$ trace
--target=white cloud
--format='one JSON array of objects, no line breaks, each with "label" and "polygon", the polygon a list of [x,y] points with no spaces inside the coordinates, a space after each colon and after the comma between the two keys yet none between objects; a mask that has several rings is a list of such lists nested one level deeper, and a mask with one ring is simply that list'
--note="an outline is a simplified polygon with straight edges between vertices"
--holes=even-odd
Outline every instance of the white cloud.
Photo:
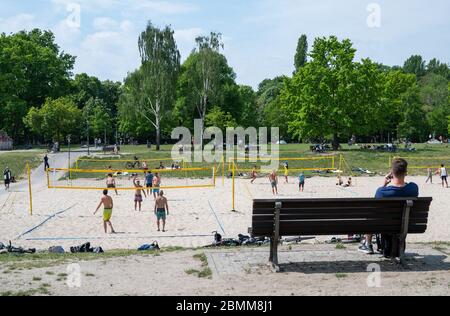
[{"label": "white cloud", "polygon": [[115,29],[119,26],[119,23],[113,19],[106,17],[98,17],[100,18],[95,18],[93,22],[94,29],[98,31],[104,31],[108,30]]},{"label": "white cloud", "polygon": [[185,60],[195,46],[195,39],[203,34],[205,34],[205,32],[202,28],[194,27],[196,28],[181,29],[175,30],[174,38],[175,38],[179,50],[183,60]]},{"label": "white cloud", "polygon": [[121,3],[119,0],[52,0],[52,2],[57,11],[66,11],[68,4],[79,4],[82,10],[97,11],[108,9],[112,9]]},{"label": "white cloud", "polygon": [[30,14],[21,14],[4,19],[0,19],[0,32],[3,32],[7,34],[16,32],[24,30],[30,30],[36,27],[41,27],[36,21],[35,16]]},{"label": "white cloud", "polygon": [[141,11],[142,10],[147,10],[151,13],[172,14],[181,14],[190,13],[198,10],[197,6],[191,4],[171,1],[147,0],[134,0],[133,2],[132,9]]},{"label": "white cloud", "polygon": [[77,56],[77,63],[75,69],[76,73],[84,72],[98,77],[103,80],[108,79],[116,81],[122,81],[125,77],[128,71],[132,71],[138,67],[140,63],[140,59],[137,45],[138,33],[133,24],[127,20],[119,22],[114,20],[107,23],[114,26],[113,29],[94,32],[88,35],[83,39],[74,52]]}]

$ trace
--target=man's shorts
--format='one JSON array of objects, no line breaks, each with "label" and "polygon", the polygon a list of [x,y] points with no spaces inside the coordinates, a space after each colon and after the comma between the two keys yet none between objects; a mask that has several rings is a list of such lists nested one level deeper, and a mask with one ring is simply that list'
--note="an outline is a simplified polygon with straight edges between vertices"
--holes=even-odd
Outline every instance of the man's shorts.
[{"label": "man's shorts", "polygon": [[272,188],[276,188],[277,186],[277,182],[271,182],[271,184]]},{"label": "man's shorts", "polygon": [[162,209],[157,209],[157,211],[156,215],[158,220],[166,220],[166,212],[164,208],[160,208]]},{"label": "man's shorts", "polygon": [[114,184],[109,184],[108,183],[107,188],[116,188]]},{"label": "man's shorts", "polygon": [[10,184],[10,180],[9,179],[5,179],[4,181],[5,185],[9,185]]},{"label": "man's shorts", "polygon": [[135,198],[135,202],[142,202],[143,200],[142,195],[137,195],[136,193]]},{"label": "man's shorts", "polygon": [[147,183],[146,186],[148,188],[152,188],[153,186],[153,184],[151,183]]},{"label": "man's shorts", "polygon": [[447,176],[443,176],[441,178],[443,181],[447,180],[448,177]]},{"label": "man's shorts", "polygon": [[300,187],[304,187],[305,186],[305,182],[300,182],[299,185]]},{"label": "man's shorts", "polygon": [[110,220],[112,216],[112,209],[104,209],[103,215],[103,219],[105,222],[110,221]]},{"label": "man's shorts", "polygon": [[154,188],[153,191],[153,193],[159,193],[160,191],[160,189],[158,188]]}]

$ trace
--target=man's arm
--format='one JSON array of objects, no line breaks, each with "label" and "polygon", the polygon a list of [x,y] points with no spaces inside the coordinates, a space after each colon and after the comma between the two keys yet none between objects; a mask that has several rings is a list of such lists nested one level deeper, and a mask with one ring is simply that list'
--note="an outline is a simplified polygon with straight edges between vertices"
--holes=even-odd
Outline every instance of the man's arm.
[{"label": "man's arm", "polygon": [[169,208],[168,201],[166,198],[165,203],[167,214],[168,216],[169,214]]},{"label": "man's arm", "polygon": [[103,204],[103,200],[101,201],[100,202],[95,212],[94,211],[94,216],[96,214],[102,205]]},{"label": "man's arm", "polygon": [[157,213],[157,204],[155,200],[154,212],[155,216]]},{"label": "man's arm", "polygon": [[144,195],[147,199],[147,195],[145,190],[144,187],[142,191]]}]

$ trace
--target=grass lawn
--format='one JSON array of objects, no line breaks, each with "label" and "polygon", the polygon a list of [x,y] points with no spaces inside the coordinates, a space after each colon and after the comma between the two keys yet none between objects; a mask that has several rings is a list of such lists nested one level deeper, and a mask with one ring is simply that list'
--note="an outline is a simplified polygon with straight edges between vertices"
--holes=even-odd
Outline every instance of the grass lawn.
[{"label": "grass lawn", "polygon": [[7,165],[14,176],[19,179],[26,174],[26,163],[29,162],[32,169],[37,167],[41,164],[44,151],[42,150],[35,150],[31,151],[3,152],[0,152],[0,170],[2,173],[1,180],[3,183],[3,172]]},{"label": "grass lawn", "polygon": [[[332,160],[327,158],[316,160],[304,161],[288,160],[291,158],[320,158],[326,156],[335,156],[335,167],[339,168],[339,156],[342,155],[347,163],[345,170],[348,174],[351,169],[354,175],[360,175],[355,169],[361,168],[372,172],[379,175],[384,174],[388,171],[390,159],[395,156],[404,157],[408,158],[410,165],[410,175],[422,175],[426,173],[426,167],[430,166],[437,169],[442,162],[450,166],[450,149],[447,144],[441,145],[415,144],[416,151],[408,152],[400,150],[396,153],[361,149],[357,146],[350,147],[346,144],[342,145],[342,150],[335,152],[329,152],[325,154],[318,154],[310,151],[310,144],[289,144],[279,146],[280,170],[286,158],[289,162],[289,168],[293,170],[305,168],[332,168]],[[159,160],[163,160],[164,165],[169,168],[172,163],[171,158],[172,145],[163,145],[160,152],[155,151],[154,147],[150,150],[144,145],[140,146],[121,146],[121,158],[106,158],[103,160],[132,160],[136,155],[141,161],[146,159],[150,168],[157,168],[159,165]],[[81,169],[106,169],[109,167],[116,170],[121,170],[126,169],[125,162],[118,162],[102,161],[98,162],[84,161],[80,161],[77,166]],[[207,163],[188,163],[187,168],[212,167],[215,164]],[[236,166],[240,169],[247,170],[252,168],[254,163],[240,161]],[[209,177],[211,172],[190,172],[189,177]],[[94,178],[99,177],[99,174],[83,174],[83,177]],[[309,176],[315,174],[311,171],[307,171],[305,175]],[[291,175],[299,173],[296,171],[292,171]],[[263,163],[257,163],[258,166]],[[228,164],[226,168],[228,171]]]}]

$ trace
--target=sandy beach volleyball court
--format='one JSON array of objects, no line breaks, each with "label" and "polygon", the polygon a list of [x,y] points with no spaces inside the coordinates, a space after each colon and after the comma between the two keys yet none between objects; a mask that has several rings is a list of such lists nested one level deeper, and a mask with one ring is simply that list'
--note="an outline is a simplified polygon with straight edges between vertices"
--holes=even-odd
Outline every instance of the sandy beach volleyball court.
[{"label": "sandy beach volleyball court", "polygon": [[[134,212],[133,191],[122,191],[118,197],[110,191],[115,203],[112,221],[118,235],[104,235],[101,214],[93,215],[101,195],[101,191],[56,190],[41,185],[33,187],[34,201],[34,216],[29,216],[28,192],[21,190],[0,196],[0,239],[3,243],[10,240],[17,245],[45,250],[52,246],[60,245],[66,248],[89,241],[96,246],[101,246],[105,249],[137,249],[140,245],[157,240],[162,247],[172,246],[197,247],[209,245],[213,241],[212,232],[217,230],[225,237],[236,238],[238,234],[246,234],[251,224],[251,207],[253,198],[272,198],[268,179],[260,178],[252,185],[248,179],[238,179],[236,183],[236,213],[231,212],[231,180],[225,179],[225,186],[222,186],[222,180],[218,178],[216,188],[202,189],[166,190],[166,195],[169,200],[171,210],[166,233],[158,233],[153,212],[153,196],[144,200],[142,213]],[[359,177],[352,188],[343,188],[335,185],[335,178],[315,177],[307,180],[305,193],[298,193],[297,179],[292,177],[287,185],[281,177],[279,187],[280,197],[315,198],[372,197],[383,181],[382,177]],[[425,185],[424,177],[410,177],[407,181],[413,181],[420,185],[421,197],[430,196],[434,199],[431,207],[428,231],[423,235],[409,235],[408,242],[450,241],[450,190],[442,188],[439,184]],[[87,186],[94,186],[97,180],[81,180]],[[174,180],[170,183],[183,185],[184,179]],[[102,186],[104,181],[97,181]]]}]

